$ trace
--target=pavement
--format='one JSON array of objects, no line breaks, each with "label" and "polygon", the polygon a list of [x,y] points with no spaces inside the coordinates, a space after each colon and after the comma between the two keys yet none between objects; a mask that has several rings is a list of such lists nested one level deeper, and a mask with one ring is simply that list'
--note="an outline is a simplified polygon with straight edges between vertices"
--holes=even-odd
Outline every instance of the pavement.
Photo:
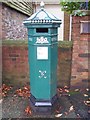
[{"label": "pavement", "polygon": [[72,118],[76,119],[78,118],[79,120],[83,118],[84,119],[90,120],[90,98],[88,98],[88,97],[90,93],[88,89],[83,90],[79,90],[77,89],[73,91],[70,91],[62,92],[62,89],[58,88],[57,90],[58,98],[59,98],[55,109],[53,113],[50,115],[37,115],[33,114],[33,113],[30,106],[30,97],[19,96],[15,91],[19,88],[15,88],[13,87],[7,94],[6,96],[2,98],[2,102],[0,104],[2,103],[2,120],[7,119],[7,120],[11,120],[12,118],[16,118],[16,120],[18,120],[22,118],[30,118],[28,119],[33,118],[64,118],[68,119]]}]

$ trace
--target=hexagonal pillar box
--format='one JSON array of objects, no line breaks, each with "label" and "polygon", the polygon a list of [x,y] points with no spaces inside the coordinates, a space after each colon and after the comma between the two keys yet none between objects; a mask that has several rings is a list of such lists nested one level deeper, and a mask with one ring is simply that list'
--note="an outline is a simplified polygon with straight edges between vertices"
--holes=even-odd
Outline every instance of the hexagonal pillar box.
[{"label": "hexagonal pillar box", "polygon": [[57,68],[58,50],[58,46],[57,48],[58,41],[57,43],[58,37],[58,27],[60,27],[61,22],[62,21],[58,19],[53,15],[49,13],[48,14],[44,8],[44,4],[45,3],[41,2],[41,9],[26,20],[23,22],[26,27],[27,27],[28,31],[28,40],[29,58],[30,77],[30,91],[31,95],[30,100],[30,105],[31,105],[34,112],[40,112],[47,113],[51,112],[57,98],[57,77]]}]

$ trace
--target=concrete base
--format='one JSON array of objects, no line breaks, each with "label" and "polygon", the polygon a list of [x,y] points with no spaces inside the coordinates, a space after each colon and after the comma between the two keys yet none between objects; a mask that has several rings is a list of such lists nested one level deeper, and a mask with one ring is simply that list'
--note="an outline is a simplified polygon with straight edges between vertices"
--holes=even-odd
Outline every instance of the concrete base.
[{"label": "concrete base", "polygon": [[54,112],[55,107],[57,103],[58,97],[56,94],[51,100],[38,100],[32,95],[31,94],[30,101],[30,105],[32,110],[34,114],[39,114],[37,115],[42,114],[48,114],[48,115]]}]

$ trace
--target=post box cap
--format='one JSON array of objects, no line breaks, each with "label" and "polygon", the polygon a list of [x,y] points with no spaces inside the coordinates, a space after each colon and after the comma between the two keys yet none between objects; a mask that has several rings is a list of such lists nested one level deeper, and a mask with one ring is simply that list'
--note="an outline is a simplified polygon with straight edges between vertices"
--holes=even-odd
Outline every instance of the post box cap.
[{"label": "post box cap", "polygon": [[26,20],[22,23],[37,23],[35,24],[40,23],[59,23],[60,25],[61,21],[61,20],[56,17],[52,14],[47,12],[44,8],[44,2],[42,1],[40,5],[41,7],[41,9],[37,12],[32,15]]}]

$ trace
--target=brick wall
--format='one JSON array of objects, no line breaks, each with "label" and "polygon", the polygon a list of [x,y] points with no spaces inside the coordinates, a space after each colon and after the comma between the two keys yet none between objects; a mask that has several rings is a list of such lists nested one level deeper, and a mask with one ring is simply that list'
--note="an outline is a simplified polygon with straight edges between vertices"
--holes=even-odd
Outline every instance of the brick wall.
[{"label": "brick wall", "polygon": [[28,16],[23,14],[23,13],[20,12],[14,9],[9,7],[4,4],[0,4],[0,10],[2,6],[2,19],[1,18],[0,20],[2,20],[2,35],[2,39],[10,39],[8,40],[12,39],[16,40],[21,39],[19,40],[27,39],[27,31],[26,33],[27,29],[26,29],[23,24],[23,20],[27,18],[28,18]]},{"label": "brick wall", "polygon": [[15,46],[16,45],[12,46],[2,46],[2,52],[3,50],[2,59],[2,71],[3,81],[5,80],[6,85],[7,83],[8,82],[14,85],[15,82],[15,85],[26,84],[28,81],[29,83],[29,69],[28,65],[29,67],[28,62],[28,49],[26,45],[19,46]]},{"label": "brick wall", "polygon": [[[2,48],[2,53],[3,51],[2,58],[2,74],[3,78],[2,82],[4,82],[6,84],[17,86],[28,84],[29,84],[29,72],[28,55],[28,49],[27,45],[3,45]],[[66,85],[69,86],[70,84],[70,74],[71,70],[70,72],[71,64],[71,49],[67,49],[59,48],[58,51],[58,67],[57,71],[58,81],[58,86],[61,86],[62,87]]]},{"label": "brick wall", "polygon": [[86,21],[90,20],[90,16],[86,16],[82,17],[73,17],[72,33],[73,47],[72,60],[72,64],[71,79],[71,85],[78,88],[81,87],[81,88],[84,87],[88,87],[89,83],[89,79],[88,74],[89,76],[89,70],[88,59],[90,56],[90,54],[88,50],[88,46],[90,42],[90,33],[86,34],[80,33],[80,27],[81,21]]}]

